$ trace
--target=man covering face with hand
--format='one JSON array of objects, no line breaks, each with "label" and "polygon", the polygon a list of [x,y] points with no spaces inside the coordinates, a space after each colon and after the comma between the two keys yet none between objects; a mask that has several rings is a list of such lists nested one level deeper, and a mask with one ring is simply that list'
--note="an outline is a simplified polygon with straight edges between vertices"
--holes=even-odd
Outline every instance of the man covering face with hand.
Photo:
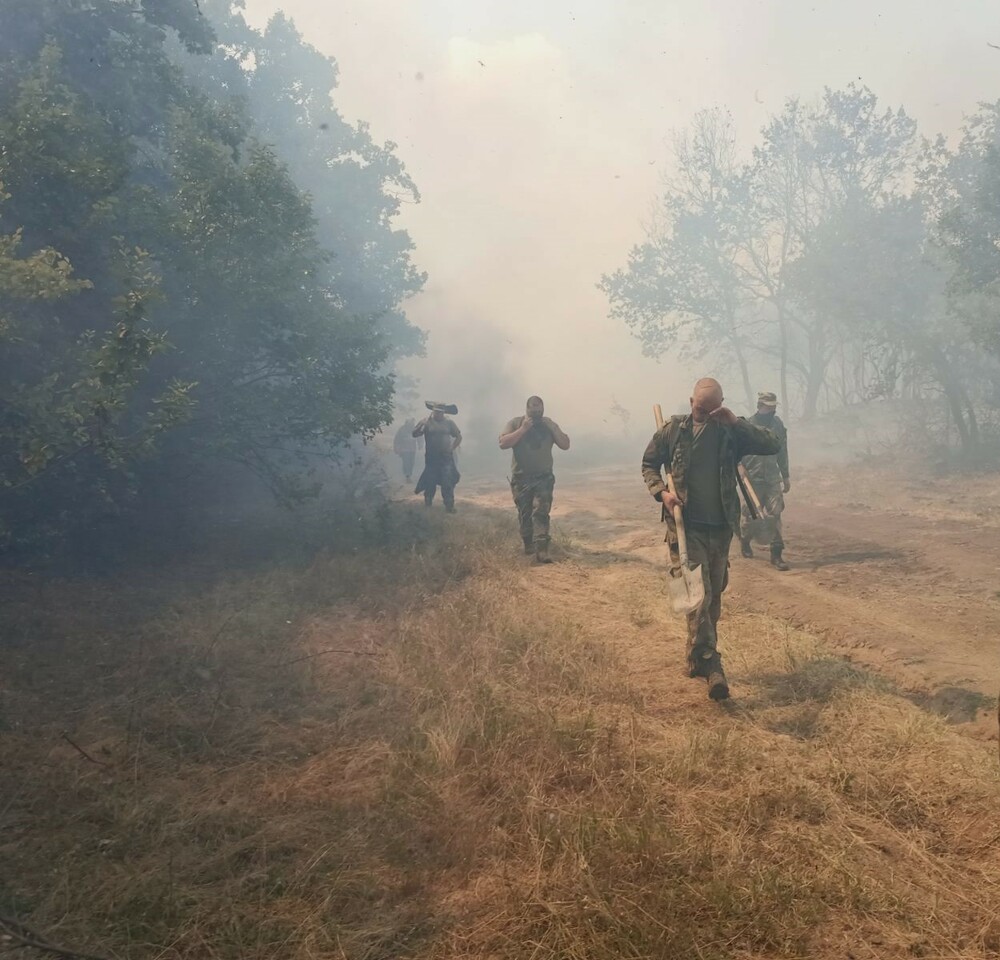
[{"label": "man covering face with hand", "polygon": [[[651,494],[666,507],[671,564],[676,569],[680,563],[676,531],[672,515],[674,505],[681,506],[691,568],[701,567],[705,596],[702,606],[688,615],[687,675],[707,678],[709,697],[720,701],[730,695],[717,642],[717,625],[721,615],[722,594],[728,585],[729,549],[733,534],[739,535],[740,513],[736,474],[739,459],[748,455],[777,455],[780,444],[775,434],[736,415],[724,405],[722,386],[712,378],[699,379],[690,398],[691,414],[672,417],[651,439],[642,458],[642,475]],[[677,496],[667,491],[661,470],[671,472]]]},{"label": "man covering face with hand", "polygon": [[512,450],[511,491],[518,513],[520,530],[525,552],[532,555],[535,564],[550,563],[549,551],[550,535],[549,528],[554,486],[552,446],[557,446],[562,450],[569,450],[570,439],[554,421],[544,415],[544,403],[538,396],[528,398],[525,415],[511,419],[505,426],[499,437],[499,448]]}]

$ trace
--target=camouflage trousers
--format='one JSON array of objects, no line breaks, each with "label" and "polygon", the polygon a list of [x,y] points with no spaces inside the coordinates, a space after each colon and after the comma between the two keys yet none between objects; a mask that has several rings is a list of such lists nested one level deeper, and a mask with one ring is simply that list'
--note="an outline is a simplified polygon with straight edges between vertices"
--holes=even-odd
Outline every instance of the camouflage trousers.
[{"label": "camouflage trousers", "polygon": [[550,515],[552,505],[555,479],[552,474],[531,477],[517,477],[511,480],[511,489],[514,502],[517,509],[521,536],[525,543],[549,543]]},{"label": "camouflage trousers", "polygon": [[781,549],[784,545],[782,527],[782,513],[785,506],[781,487],[777,485],[772,486],[757,483],[753,487],[768,516],[759,520],[753,520],[745,501],[742,505],[741,522],[741,537],[762,544],[769,544],[773,547]]},{"label": "camouflage trousers", "polygon": [[442,499],[446,508],[450,510],[454,508],[455,488],[460,479],[460,475],[455,464],[454,459],[451,455],[432,457],[425,454],[425,467],[419,479],[415,489],[415,494],[423,493],[426,506],[432,505],[438,485],[441,489]]},{"label": "camouflage trousers", "polygon": [[[723,593],[728,585],[729,551],[733,533],[729,526],[719,527],[688,523],[685,528],[689,562],[692,568],[701,567],[705,594],[705,599],[700,609],[687,615],[687,642],[686,651],[689,665],[701,670],[718,657],[717,625],[721,615]],[[680,559],[676,539],[669,539],[670,562],[673,568],[679,567]]]}]

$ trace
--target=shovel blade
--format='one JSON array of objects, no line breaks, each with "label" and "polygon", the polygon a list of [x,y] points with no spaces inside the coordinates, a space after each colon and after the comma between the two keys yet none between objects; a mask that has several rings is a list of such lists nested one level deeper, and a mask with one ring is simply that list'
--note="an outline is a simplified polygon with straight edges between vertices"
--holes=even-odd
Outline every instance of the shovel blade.
[{"label": "shovel blade", "polygon": [[679,570],[672,571],[668,579],[668,590],[673,610],[677,613],[689,614],[697,611],[703,604],[705,597],[701,566],[691,569],[683,564]]}]

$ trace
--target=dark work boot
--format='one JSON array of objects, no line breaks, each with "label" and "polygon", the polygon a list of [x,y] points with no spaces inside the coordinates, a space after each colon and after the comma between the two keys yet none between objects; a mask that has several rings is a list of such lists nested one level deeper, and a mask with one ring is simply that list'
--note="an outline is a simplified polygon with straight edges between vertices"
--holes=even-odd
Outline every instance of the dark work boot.
[{"label": "dark work boot", "polygon": [[704,647],[695,643],[688,645],[686,662],[687,668],[687,675],[692,678],[706,678],[712,666],[718,659],[718,655],[714,652],[706,651]]},{"label": "dark work boot", "polygon": [[535,541],[534,546],[534,552],[533,563],[537,565],[553,563],[548,552],[550,542],[546,539],[540,539]]},{"label": "dark work boot", "polygon": [[740,538],[741,550],[741,555],[745,558],[752,559],[754,555],[751,543],[751,538]]},{"label": "dark work boot", "polygon": [[433,502],[433,493],[424,492],[424,503],[427,508],[431,507]]},{"label": "dark work boot", "polygon": [[728,699],[730,695],[728,683],[720,659],[716,657],[709,661],[710,665],[707,671],[708,697],[716,702]]},{"label": "dark work boot", "polygon": [[790,569],[788,564],[782,558],[783,543],[776,545],[772,545],[770,549],[770,561],[773,566],[780,571],[786,571]]},{"label": "dark work boot", "polygon": [[524,547],[524,553],[527,555],[532,555],[534,552],[534,545],[533,538],[527,536],[522,538]]}]

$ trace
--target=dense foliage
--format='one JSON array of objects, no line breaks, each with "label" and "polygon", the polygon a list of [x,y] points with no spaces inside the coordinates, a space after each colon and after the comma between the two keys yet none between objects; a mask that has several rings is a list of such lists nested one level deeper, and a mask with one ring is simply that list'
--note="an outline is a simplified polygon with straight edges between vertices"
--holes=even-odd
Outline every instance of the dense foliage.
[{"label": "dense foliage", "polygon": [[410,239],[392,225],[401,200],[417,194],[390,145],[377,146],[363,127],[345,123],[331,101],[336,65],[305,46],[288,21],[278,16],[262,34],[251,30],[227,3],[206,9],[191,0],[4,0],[0,15],[0,547],[31,546],[75,527],[85,527],[137,500],[153,501],[231,462],[250,468],[284,498],[308,490],[308,468],[353,437],[369,437],[391,419],[393,358],[421,349],[420,334],[406,323],[400,304],[424,282],[410,262]]}]

